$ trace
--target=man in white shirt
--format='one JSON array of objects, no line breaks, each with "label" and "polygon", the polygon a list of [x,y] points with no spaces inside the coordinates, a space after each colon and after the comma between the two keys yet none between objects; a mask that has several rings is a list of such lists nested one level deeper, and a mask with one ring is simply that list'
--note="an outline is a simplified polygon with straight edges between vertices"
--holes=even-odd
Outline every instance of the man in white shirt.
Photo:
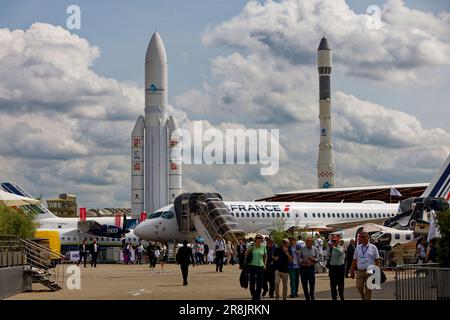
[{"label": "man in white shirt", "polygon": [[380,259],[378,250],[376,246],[369,243],[369,235],[367,232],[363,232],[360,234],[362,243],[356,246],[354,253],[351,270],[351,278],[354,279],[356,274],[356,287],[361,296],[362,300],[371,300],[371,294],[372,290],[368,289],[367,284],[367,280],[370,275],[367,271],[368,267],[374,265],[380,267]]},{"label": "man in white shirt", "polygon": [[220,238],[219,234],[218,236],[217,234],[215,242],[215,246],[214,251],[215,249],[216,263],[216,272],[223,272],[223,262],[225,254],[225,240]]}]

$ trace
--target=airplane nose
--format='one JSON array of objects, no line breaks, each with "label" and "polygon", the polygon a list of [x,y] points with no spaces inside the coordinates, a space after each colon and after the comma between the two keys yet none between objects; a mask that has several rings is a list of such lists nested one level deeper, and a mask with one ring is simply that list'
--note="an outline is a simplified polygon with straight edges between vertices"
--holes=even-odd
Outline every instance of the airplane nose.
[{"label": "airplane nose", "polygon": [[149,233],[148,230],[150,227],[150,221],[146,220],[148,221],[144,221],[138,225],[136,227],[134,231],[135,235],[136,235],[141,239],[147,240],[145,239],[148,238]]}]

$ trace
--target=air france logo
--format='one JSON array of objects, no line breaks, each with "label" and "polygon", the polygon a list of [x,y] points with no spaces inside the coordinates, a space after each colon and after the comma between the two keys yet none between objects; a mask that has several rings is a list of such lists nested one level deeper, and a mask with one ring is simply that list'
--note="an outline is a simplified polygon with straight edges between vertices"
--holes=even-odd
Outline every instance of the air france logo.
[{"label": "air france logo", "polygon": [[158,88],[158,86],[153,83],[149,86],[148,90],[148,92],[149,90],[151,94],[159,94],[165,90],[162,88]]}]

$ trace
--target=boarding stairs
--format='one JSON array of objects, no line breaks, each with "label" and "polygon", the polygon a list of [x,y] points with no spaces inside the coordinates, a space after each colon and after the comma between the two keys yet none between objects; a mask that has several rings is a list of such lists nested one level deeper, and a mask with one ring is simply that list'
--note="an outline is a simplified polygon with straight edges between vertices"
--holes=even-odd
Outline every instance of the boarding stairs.
[{"label": "boarding stairs", "polygon": [[244,233],[222,200],[222,197],[216,193],[183,193],[175,201],[175,206],[178,220],[181,233],[196,231],[205,238],[206,242],[210,244],[214,243],[216,236],[231,242],[237,244],[239,238],[244,236]]},{"label": "boarding stairs", "polygon": [[63,288],[65,272],[63,264],[54,263],[61,260],[65,257],[49,248],[36,243],[30,240],[22,239],[20,240],[25,260],[26,270],[25,272],[31,276],[33,283],[39,283],[50,289],[52,291],[57,291]]}]

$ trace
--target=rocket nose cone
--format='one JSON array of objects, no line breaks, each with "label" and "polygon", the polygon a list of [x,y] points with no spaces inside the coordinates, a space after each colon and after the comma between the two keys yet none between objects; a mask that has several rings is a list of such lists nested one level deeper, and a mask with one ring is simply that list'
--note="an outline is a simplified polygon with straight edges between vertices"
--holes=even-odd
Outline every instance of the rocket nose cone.
[{"label": "rocket nose cone", "polygon": [[164,45],[160,36],[158,32],[155,32],[152,36],[147,49],[146,58],[146,63],[156,64],[160,64],[167,63],[166,60],[166,53]]},{"label": "rocket nose cone", "polygon": [[321,40],[320,44],[319,45],[318,50],[331,50],[331,49],[329,45],[327,38],[323,37]]}]

